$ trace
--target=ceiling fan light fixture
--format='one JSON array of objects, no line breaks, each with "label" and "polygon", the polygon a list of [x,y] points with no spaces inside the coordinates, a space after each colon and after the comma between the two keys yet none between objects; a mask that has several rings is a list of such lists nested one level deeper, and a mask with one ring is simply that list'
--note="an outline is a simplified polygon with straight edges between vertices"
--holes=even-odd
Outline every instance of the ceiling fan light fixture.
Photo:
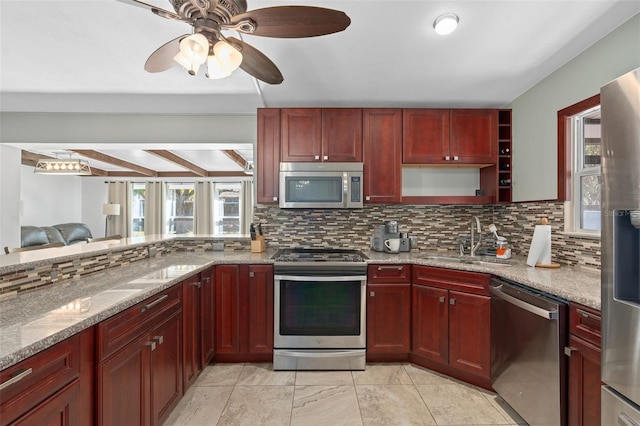
[{"label": "ceiling fan light fixture", "polygon": [[203,34],[197,33],[184,38],[180,42],[180,51],[172,58],[190,73],[189,74],[193,75],[197,74],[200,65],[205,63],[207,60],[209,49],[209,41]]},{"label": "ceiling fan light fixture", "polygon": [[210,79],[219,79],[224,78],[230,75],[232,71],[230,71],[224,67],[217,56],[212,55],[208,57],[207,64],[207,72],[206,76]]},{"label": "ceiling fan light fixture", "polygon": [[234,47],[228,43],[221,40],[214,45],[213,50],[214,54],[218,59],[224,68],[232,72],[240,66],[242,62],[243,58],[242,53]]},{"label": "ceiling fan light fixture", "polygon": [[452,13],[440,15],[434,22],[433,27],[437,34],[442,35],[446,35],[451,33],[455,30],[457,26],[459,21],[459,17]]}]

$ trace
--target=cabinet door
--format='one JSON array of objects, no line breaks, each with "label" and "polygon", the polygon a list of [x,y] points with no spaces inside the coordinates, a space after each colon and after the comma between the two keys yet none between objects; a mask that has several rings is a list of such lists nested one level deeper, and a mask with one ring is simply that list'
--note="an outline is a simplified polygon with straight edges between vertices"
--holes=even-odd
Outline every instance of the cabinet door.
[{"label": "cabinet door", "polygon": [[362,162],[362,109],[356,108],[338,108],[336,109],[322,109],[322,161],[339,162]]},{"label": "cabinet door", "polygon": [[569,387],[568,408],[569,426],[600,426],[601,414],[601,350],[596,346],[570,334],[569,339],[569,346],[571,350],[569,361]]},{"label": "cabinet door", "polygon": [[291,109],[281,109],[281,161],[286,162],[317,162],[321,161],[321,109],[317,108],[295,108]]},{"label": "cabinet door", "polygon": [[201,296],[201,280],[199,275],[191,277],[183,282],[183,334],[184,338],[183,345],[183,366],[184,390],[186,391],[197,378],[199,373],[202,369],[200,348],[201,342],[200,320],[201,316],[200,308]]},{"label": "cabinet door", "polygon": [[367,351],[374,353],[408,353],[410,349],[411,307],[411,286],[408,282],[404,284],[367,284]]},{"label": "cabinet door", "polygon": [[156,343],[155,349],[152,345],[151,358],[151,373],[152,399],[151,403],[152,425],[162,424],[179,401],[183,393],[182,364],[182,312],[177,312],[162,322],[151,331],[151,340]]},{"label": "cabinet door", "polygon": [[490,304],[490,297],[454,291],[449,291],[449,366],[465,371],[484,378],[490,378]]},{"label": "cabinet door", "polygon": [[257,160],[256,169],[254,173],[257,187],[257,203],[266,204],[273,204],[278,202],[279,184],[280,140],[280,129],[281,121],[279,109],[258,109],[257,116],[258,124],[257,147]]},{"label": "cabinet door", "polygon": [[202,284],[200,294],[201,321],[200,326],[201,335],[200,339],[201,343],[201,364],[203,368],[212,360],[215,352],[215,269],[211,268],[201,273],[201,278]]},{"label": "cabinet door", "polygon": [[244,325],[242,319],[241,313],[242,309],[242,302],[240,280],[240,270],[238,265],[220,265],[215,268],[216,273],[215,278],[215,300],[216,304],[215,311],[215,336],[216,342],[215,349],[216,353],[232,354],[236,354],[240,353],[240,340],[241,332],[240,327]]},{"label": "cabinet door", "polygon": [[451,155],[459,158],[453,162],[479,164],[492,164],[496,162],[497,156],[497,110],[489,109],[457,109],[451,111]]},{"label": "cabinet door", "polygon": [[51,426],[81,426],[80,413],[80,385],[78,380],[76,380],[49,398],[12,424],[12,426],[40,426],[44,425]]},{"label": "cabinet door", "polygon": [[403,109],[403,147],[402,152],[404,164],[419,164],[448,163],[447,156],[450,156],[450,109]]},{"label": "cabinet door", "polygon": [[412,288],[412,353],[446,365],[449,359],[448,352],[449,339],[448,334],[448,313],[449,307],[447,290],[414,284]]},{"label": "cabinet door", "polygon": [[249,265],[248,270],[248,322],[247,333],[248,353],[272,353],[273,349],[274,319],[273,295],[274,291],[273,269],[271,265]]},{"label": "cabinet door", "polygon": [[113,425],[139,425],[143,426],[151,424],[151,401],[150,358],[151,345],[156,344],[150,341],[149,336],[145,335],[126,346],[106,361],[98,365],[98,417],[98,425],[108,426]]},{"label": "cabinet door", "polygon": [[402,109],[363,109],[363,152],[364,174],[364,194],[366,203],[401,203],[401,180],[402,174],[401,170],[402,150]]}]

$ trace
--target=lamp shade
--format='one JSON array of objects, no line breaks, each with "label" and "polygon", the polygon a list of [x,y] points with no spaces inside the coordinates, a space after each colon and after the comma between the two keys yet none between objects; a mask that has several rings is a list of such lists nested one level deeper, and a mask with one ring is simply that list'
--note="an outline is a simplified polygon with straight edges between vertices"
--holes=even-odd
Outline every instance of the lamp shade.
[{"label": "lamp shade", "polygon": [[103,215],[111,216],[114,215],[120,215],[120,204],[109,203],[107,204],[103,204]]}]

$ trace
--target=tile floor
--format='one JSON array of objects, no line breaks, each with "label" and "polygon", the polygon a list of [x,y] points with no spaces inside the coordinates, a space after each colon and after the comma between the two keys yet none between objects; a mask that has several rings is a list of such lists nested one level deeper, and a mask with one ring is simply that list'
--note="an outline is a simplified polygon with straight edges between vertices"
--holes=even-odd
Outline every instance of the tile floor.
[{"label": "tile floor", "polygon": [[454,380],[411,364],[368,364],[365,371],[298,372],[272,371],[272,364],[215,364],[207,367],[186,394],[165,424],[173,426],[218,425],[302,425],[306,426],[332,425],[456,425],[526,425],[523,420],[495,394]]}]

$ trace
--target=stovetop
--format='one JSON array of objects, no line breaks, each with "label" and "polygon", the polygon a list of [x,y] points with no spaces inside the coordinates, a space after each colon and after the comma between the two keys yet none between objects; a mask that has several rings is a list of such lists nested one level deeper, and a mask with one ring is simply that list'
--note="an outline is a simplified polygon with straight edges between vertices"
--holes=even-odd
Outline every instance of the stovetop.
[{"label": "stovetop", "polygon": [[360,250],[344,248],[312,248],[296,247],[294,248],[287,248],[278,250],[271,258],[276,262],[358,262],[363,262],[368,258]]}]

